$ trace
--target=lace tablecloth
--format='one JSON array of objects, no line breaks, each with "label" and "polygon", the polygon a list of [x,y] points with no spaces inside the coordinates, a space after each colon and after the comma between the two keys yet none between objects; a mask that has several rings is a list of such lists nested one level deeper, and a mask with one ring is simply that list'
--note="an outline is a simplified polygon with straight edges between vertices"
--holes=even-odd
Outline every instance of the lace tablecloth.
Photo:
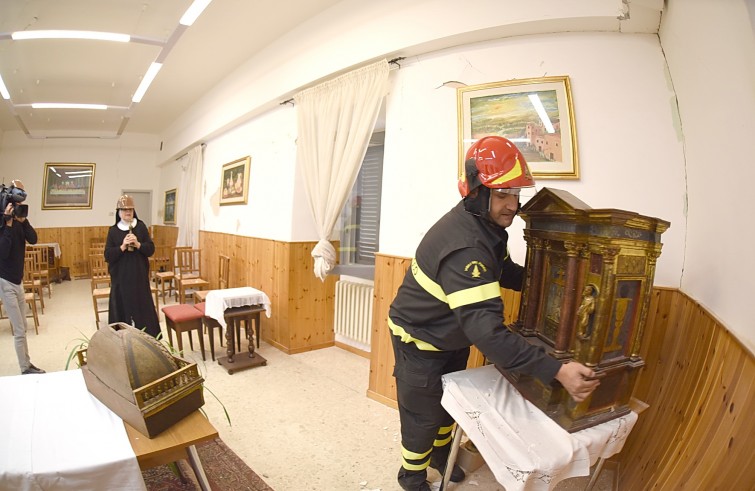
[{"label": "lace tablecloth", "polygon": [[635,412],[571,434],[562,428],[526,399],[492,365],[443,375],[444,391],[442,405],[461,427],[477,448],[500,484],[508,491],[531,490],[552,490],[560,480],[572,477],[589,475],[590,467],[600,458],[607,458],[619,452],[638,418]]},{"label": "lace tablecloth", "polygon": [[211,290],[207,295],[205,301],[205,315],[214,319],[225,329],[227,327],[224,316],[224,311],[228,308],[255,305],[262,305],[265,309],[266,315],[269,319],[271,315],[271,305],[268,296],[262,291],[249,287],[241,287],[218,290]]},{"label": "lace tablecloth", "polygon": [[25,375],[0,377],[0,392],[3,396],[0,414],[0,489],[21,491],[32,490],[73,489],[146,490],[137,460],[128,438],[122,419],[89,393],[80,370],[71,370],[37,375]]}]

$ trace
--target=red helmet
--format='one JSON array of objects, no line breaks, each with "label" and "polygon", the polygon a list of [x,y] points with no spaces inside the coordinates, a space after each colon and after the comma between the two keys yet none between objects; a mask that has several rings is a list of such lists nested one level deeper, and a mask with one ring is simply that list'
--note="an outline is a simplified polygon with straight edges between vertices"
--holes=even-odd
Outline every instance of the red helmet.
[{"label": "red helmet", "polygon": [[494,189],[532,187],[535,183],[529,170],[525,159],[517,147],[508,139],[498,136],[489,136],[478,139],[466,152],[464,173],[460,177],[458,183],[459,191],[462,197],[466,198],[472,190],[481,185]]}]

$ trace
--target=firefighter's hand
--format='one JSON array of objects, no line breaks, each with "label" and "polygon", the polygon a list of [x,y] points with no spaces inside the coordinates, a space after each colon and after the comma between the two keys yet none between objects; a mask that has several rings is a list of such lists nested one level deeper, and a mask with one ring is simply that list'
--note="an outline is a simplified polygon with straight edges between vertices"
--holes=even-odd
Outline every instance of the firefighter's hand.
[{"label": "firefighter's hand", "polygon": [[570,362],[562,365],[557,374],[556,378],[564,387],[569,393],[575,401],[580,402],[586,399],[600,383],[595,377],[594,371],[579,363],[575,362]]}]

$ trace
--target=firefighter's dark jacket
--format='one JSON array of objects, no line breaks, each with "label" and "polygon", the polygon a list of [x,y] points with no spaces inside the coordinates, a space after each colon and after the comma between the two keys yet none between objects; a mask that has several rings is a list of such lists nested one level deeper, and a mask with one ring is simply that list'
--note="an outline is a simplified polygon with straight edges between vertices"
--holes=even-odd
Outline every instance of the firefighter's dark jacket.
[{"label": "firefighter's dark jacket", "polygon": [[462,349],[474,344],[492,362],[502,368],[532,375],[547,383],[554,378],[561,364],[542,350],[532,346],[519,336],[509,331],[503,324],[503,304],[500,294],[500,287],[521,290],[525,269],[512,261],[508,254],[507,243],[508,235],[505,230],[489,221],[466,212],[462,201],[432,226],[418,247],[416,255],[390,308],[388,325],[393,333],[406,343],[415,343],[419,349],[428,353]]}]

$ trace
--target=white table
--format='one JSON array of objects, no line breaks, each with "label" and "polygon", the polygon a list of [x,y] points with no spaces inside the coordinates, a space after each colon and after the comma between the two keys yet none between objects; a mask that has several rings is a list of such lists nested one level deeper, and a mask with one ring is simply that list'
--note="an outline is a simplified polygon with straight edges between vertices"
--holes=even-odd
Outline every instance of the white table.
[{"label": "white table", "polygon": [[262,291],[249,287],[241,287],[218,290],[213,290],[208,293],[205,302],[205,315],[214,319],[225,329],[227,328],[226,322],[224,316],[225,310],[229,308],[256,305],[263,305],[267,317],[271,318],[271,304],[267,295]]},{"label": "white table", "polygon": [[[625,441],[639,417],[635,412],[574,433],[568,433],[520,394],[500,373],[492,364],[482,367],[443,375],[444,392],[441,404],[473,442],[499,482],[509,491],[545,491],[553,489],[559,481],[575,476],[588,476],[592,465],[621,451]],[[459,438],[455,438],[454,444],[458,446]],[[451,449],[453,458],[456,449]]]},{"label": "white table", "polygon": [[130,443],[122,419],[89,393],[80,370],[72,370],[38,375],[25,375],[0,377],[0,393],[2,397],[0,410],[0,488],[18,491],[71,489],[146,490],[137,459]]}]

